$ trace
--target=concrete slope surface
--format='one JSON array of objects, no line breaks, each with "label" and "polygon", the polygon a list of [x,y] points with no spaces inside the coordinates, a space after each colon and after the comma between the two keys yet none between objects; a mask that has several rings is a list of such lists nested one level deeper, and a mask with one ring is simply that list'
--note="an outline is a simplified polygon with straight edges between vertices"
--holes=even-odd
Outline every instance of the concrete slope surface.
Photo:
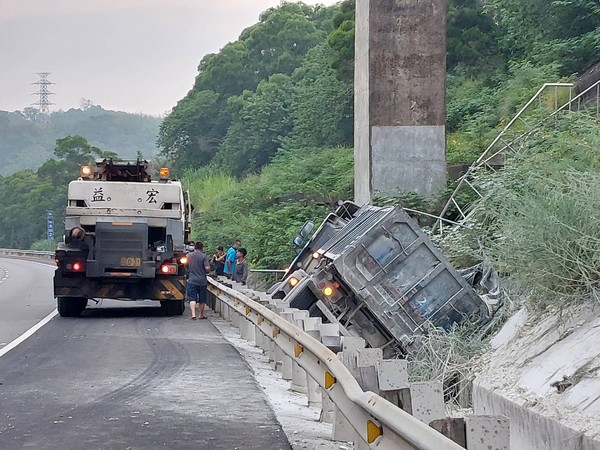
[{"label": "concrete slope surface", "polygon": [[0,449],[36,448],[47,449],[166,449],[290,449],[290,445],[247,364],[236,350],[225,340],[208,320],[191,321],[184,317],[161,317],[155,305],[133,307],[126,303],[105,301],[102,305],[89,308],[80,319],[54,318],[26,341],[0,358]]},{"label": "concrete slope surface", "polygon": [[489,357],[487,366],[475,380],[473,400],[475,412],[479,414],[500,414],[508,416],[511,421],[511,448],[522,450],[600,450],[600,352],[600,308],[597,304],[570,308],[566,311],[546,313],[543,317],[536,317],[522,310],[510,319],[492,341],[493,352]]}]

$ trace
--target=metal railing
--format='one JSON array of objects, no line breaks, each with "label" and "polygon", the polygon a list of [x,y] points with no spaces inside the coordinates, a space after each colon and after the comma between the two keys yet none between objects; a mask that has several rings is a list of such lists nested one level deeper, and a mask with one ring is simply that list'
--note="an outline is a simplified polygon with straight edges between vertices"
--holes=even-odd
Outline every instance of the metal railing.
[{"label": "metal railing", "polygon": [[[460,204],[460,197],[465,194],[474,194],[477,199],[483,199],[486,194],[479,191],[473,182],[473,177],[479,169],[496,171],[499,166],[503,166],[506,159],[518,154],[518,147],[525,139],[531,135],[545,122],[561,113],[591,109],[589,105],[590,101],[596,101],[595,109],[597,118],[600,114],[600,80],[577,95],[573,97],[574,83],[545,83],[506,125],[498,135],[488,146],[479,157],[457,181],[457,185],[441,211],[439,218],[432,227],[432,231],[443,234],[444,230],[443,220],[451,208],[455,209],[458,217],[454,220],[460,225],[466,225],[468,221],[477,210],[477,207],[466,204]],[[530,113],[536,108],[538,112],[530,115],[533,117],[526,117],[526,113]],[[552,112],[547,113],[549,105]],[[544,117],[540,119],[540,111]],[[561,98],[567,99],[561,102]],[[589,95],[595,93],[593,97]]]},{"label": "metal railing", "polygon": [[290,357],[313,379],[317,382],[362,439],[371,449],[389,450],[465,450],[460,446],[375,393],[362,390],[354,377],[334,353],[316,339],[259,303],[215,280],[209,279],[209,290],[216,298],[244,320],[248,320],[259,331],[278,346],[284,354]]},{"label": "metal railing", "polygon": [[266,291],[269,287],[278,282],[282,280],[286,272],[285,270],[263,269],[249,269],[249,274],[247,283],[249,288],[253,289],[258,290]]}]

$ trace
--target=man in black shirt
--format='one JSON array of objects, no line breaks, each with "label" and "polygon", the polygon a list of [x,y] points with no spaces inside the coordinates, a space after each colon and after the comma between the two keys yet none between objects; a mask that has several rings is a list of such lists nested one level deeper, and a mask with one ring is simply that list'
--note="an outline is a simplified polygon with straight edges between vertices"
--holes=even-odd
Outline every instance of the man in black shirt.
[{"label": "man in black shirt", "polygon": [[195,242],[195,252],[188,254],[188,264],[189,272],[186,287],[186,300],[190,305],[191,319],[196,321],[196,304],[199,304],[199,319],[206,319],[205,312],[205,307],[207,299],[207,274],[210,270],[210,266],[208,258],[203,252],[203,246],[202,242]]}]

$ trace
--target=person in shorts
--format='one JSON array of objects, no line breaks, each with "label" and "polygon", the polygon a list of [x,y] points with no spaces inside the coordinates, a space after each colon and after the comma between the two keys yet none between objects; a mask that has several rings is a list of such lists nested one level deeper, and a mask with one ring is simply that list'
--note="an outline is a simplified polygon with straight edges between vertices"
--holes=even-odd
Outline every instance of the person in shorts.
[{"label": "person in shorts", "polygon": [[194,248],[194,252],[188,254],[188,278],[186,284],[186,302],[189,302],[190,306],[191,319],[196,321],[196,305],[199,305],[199,319],[206,319],[205,311],[205,307],[207,299],[207,273],[210,272],[210,265],[208,257],[203,252],[204,247],[202,242],[196,242]]}]

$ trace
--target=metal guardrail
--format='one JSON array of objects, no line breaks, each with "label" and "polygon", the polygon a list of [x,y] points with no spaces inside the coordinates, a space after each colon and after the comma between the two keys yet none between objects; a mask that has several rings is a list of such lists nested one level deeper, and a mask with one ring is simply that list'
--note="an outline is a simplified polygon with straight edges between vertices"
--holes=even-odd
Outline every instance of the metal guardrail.
[{"label": "metal guardrail", "polygon": [[54,259],[54,252],[46,251],[21,250],[18,249],[0,249],[0,256],[19,257],[23,257],[41,259]]},{"label": "metal guardrail", "polygon": [[[242,294],[214,280],[209,277],[209,291],[218,299],[251,323],[281,349],[283,353],[290,357],[312,378],[319,384],[369,448],[381,450],[464,450],[462,447],[375,393],[362,390],[357,381],[336,355],[319,341],[265,307]],[[54,252],[8,249],[0,249],[0,256],[23,257],[45,259],[52,259]]]},{"label": "metal guardrail", "polygon": [[372,449],[387,450],[465,450],[460,446],[375,393],[362,390],[354,377],[333,352],[317,340],[264,306],[241,293],[209,278],[209,291],[218,299],[242,317],[250,322],[264,335],[276,344],[282,352],[291,358],[313,379],[317,382],[356,431],[362,440]]}]

